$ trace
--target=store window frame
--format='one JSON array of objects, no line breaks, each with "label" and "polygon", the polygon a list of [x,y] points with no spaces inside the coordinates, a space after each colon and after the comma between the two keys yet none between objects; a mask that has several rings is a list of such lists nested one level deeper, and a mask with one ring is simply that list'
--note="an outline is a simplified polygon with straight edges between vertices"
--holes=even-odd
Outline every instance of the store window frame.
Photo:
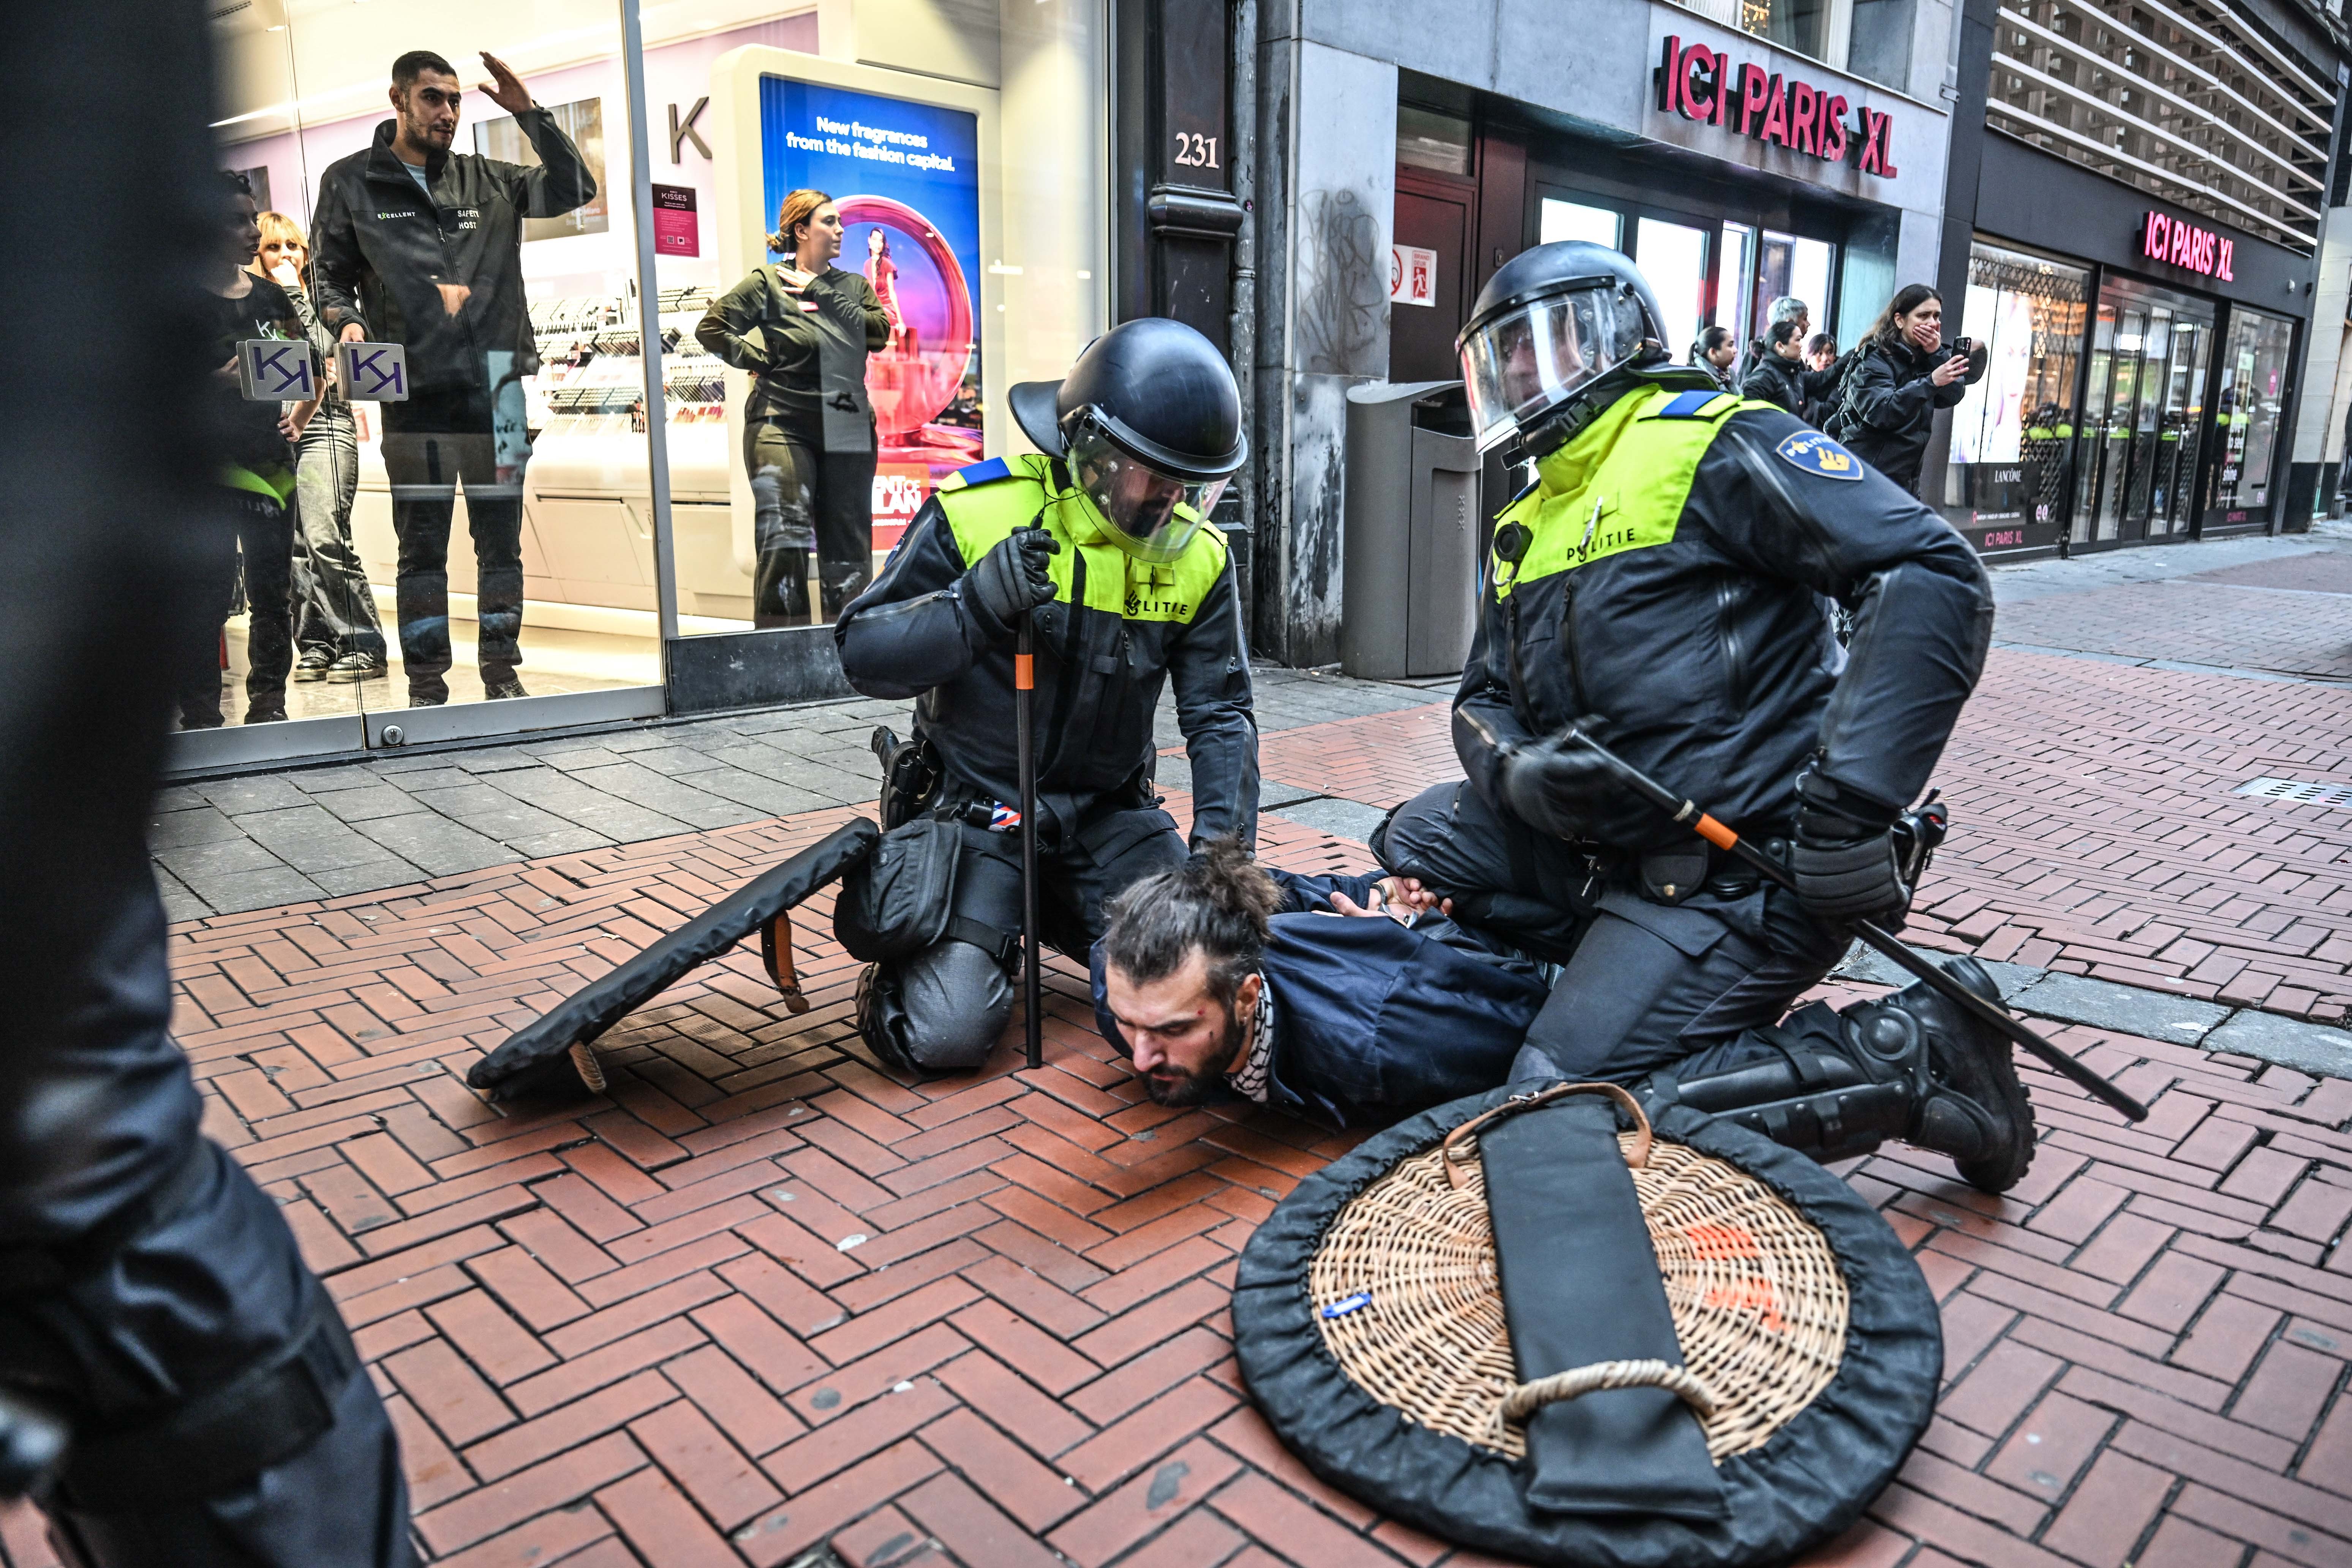
[{"label": "store window frame", "polygon": [[[642,0],[614,0],[614,47],[626,125],[613,126],[609,100],[605,109],[608,143],[625,134],[630,162],[625,189],[610,192],[614,206],[626,198],[635,226],[628,286],[636,297],[630,324],[640,333],[646,451],[646,513],[650,530],[654,597],[652,679],[640,684],[424,709],[393,707],[267,724],[178,732],[170,737],[166,771],[178,776],[201,776],[248,766],[373,753],[424,744],[460,743],[606,727],[614,723],[851,695],[839,669],[831,625],[681,637],[673,483],[661,333],[659,276],[653,187],[665,172],[655,161]],[[1106,0],[1093,35],[1093,72],[1103,100],[1087,118],[1108,174],[1119,93],[1116,7]],[[1115,264],[1124,247],[1108,188],[1097,212],[1088,278]],[[991,141],[983,155],[984,190],[1003,176],[1002,153],[992,140],[997,110],[990,109]],[[995,276],[982,278],[980,313],[992,325],[1003,307]],[[743,637],[760,637],[758,668],[746,679]],[[983,195],[983,230],[996,223],[998,200]],[[933,80],[923,72],[877,67],[857,68]],[[1009,421],[991,441],[1016,450]],[[983,356],[1003,375],[1005,355]],[[298,119],[290,127],[300,148],[304,129]],[[810,46],[809,58],[831,65]]]},{"label": "store window frame", "polygon": [[[2065,509],[2053,546],[2060,556],[2276,531],[2287,485],[2285,457],[2292,440],[2273,438],[2271,473],[2263,503],[2257,508],[2217,508],[2210,504],[2221,461],[2218,418],[2223,351],[2241,315],[2248,311],[2288,322],[2291,330],[2284,363],[2289,373],[2278,395],[2284,427],[2297,398],[2294,375],[2309,326],[2308,321],[2182,286],[2178,279],[2159,278],[1979,230],[1970,241],[2045,258],[2087,272],[2084,331],[2077,350],[2074,394],[2074,429],[2065,458]],[[2207,357],[2188,525],[2158,538],[2093,540],[2081,537],[2078,524],[2085,520],[2080,499],[2095,342],[2101,298],[2111,281],[2190,298],[2211,306],[2213,350]],[[2259,513],[2230,521],[2231,511]],[[2052,545],[2029,546],[2021,554]]]},{"label": "store window frame", "polygon": [[[1620,247],[1640,267],[1639,233],[1643,219],[1698,230],[1706,237],[1706,300],[1699,326],[1736,325],[1744,319],[1740,302],[1726,302],[1721,274],[1726,223],[1750,230],[1742,289],[1746,296],[1755,296],[1767,233],[1828,246],[1827,298],[1812,301],[1811,331],[1839,333],[1842,287],[1849,240],[1811,215],[1762,210],[1759,205],[1681,204],[1594,187],[1602,182],[1579,185],[1549,177],[1551,170],[1532,164],[1527,184],[1524,231],[1528,247],[1540,242],[1543,205],[1547,198],[1615,213],[1619,221]],[[1669,342],[1666,346],[1678,363],[1687,356],[1689,342]],[[1769,300],[1754,298],[1748,311],[1760,310]],[[1743,356],[1749,344],[1740,342]]]}]

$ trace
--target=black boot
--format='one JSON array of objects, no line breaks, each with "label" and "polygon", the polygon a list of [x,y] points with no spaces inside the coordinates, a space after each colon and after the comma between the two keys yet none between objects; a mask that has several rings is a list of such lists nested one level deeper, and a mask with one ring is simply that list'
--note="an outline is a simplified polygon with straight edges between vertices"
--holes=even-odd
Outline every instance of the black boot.
[{"label": "black boot", "polygon": [[[2004,1193],[2025,1176],[2034,1153],[2035,1132],[2031,1104],[2017,1073],[2011,1042],[1923,983],[1916,983],[1872,1007],[1905,1013],[1927,1037],[1930,1083],[1906,1138],[1916,1145],[1952,1156],[1962,1180],[1988,1194]],[[1977,995],[1998,1005],[2000,994],[1990,973],[1971,957],[1944,960],[1944,971]]]},{"label": "black boot", "polygon": [[[2023,1178],[2035,1144],[2032,1113],[2006,1041],[1921,982],[1886,997],[1834,1013],[1818,1002],[1801,1009],[1777,1027],[1754,1032],[1778,1054],[1696,1079],[1654,1075],[1642,1089],[1654,1104],[1676,1102],[1722,1116],[1826,1163],[1868,1152],[1891,1137],[1952,1156],[1963,1180],[1987,1193],[2001,1193]],[[1946,971],[1977,994],[1997,1002],[1999,994],[1989,974],[1971,958],[1947,960]]]}]

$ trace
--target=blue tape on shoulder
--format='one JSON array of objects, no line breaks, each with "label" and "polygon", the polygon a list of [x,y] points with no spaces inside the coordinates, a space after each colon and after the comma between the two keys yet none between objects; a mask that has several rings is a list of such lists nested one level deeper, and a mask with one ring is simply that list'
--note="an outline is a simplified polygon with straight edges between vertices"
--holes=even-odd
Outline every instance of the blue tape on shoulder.
[{"label": "blue tape on shoulder", "polygon": [[1658,410],[1656,416],[1663,418],[1685,418],[1695,417],[1705,408],[1725,395],[1719,392],[1688,390],[1678,394]]},{"label": "blue tape on shoulder", "polygon": [[1004,458],[997,458],[957,470],[955,475],[966,488],[1011,478],[1012,470]]}]

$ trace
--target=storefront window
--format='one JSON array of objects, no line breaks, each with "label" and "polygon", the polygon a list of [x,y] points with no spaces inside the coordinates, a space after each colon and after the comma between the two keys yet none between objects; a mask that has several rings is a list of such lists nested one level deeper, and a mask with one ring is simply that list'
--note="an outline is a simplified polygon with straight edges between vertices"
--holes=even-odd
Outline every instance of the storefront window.
[{"label": "storefront window", "polygon": [[1622,217],[1613,210],[1546,196],[1540,204],[1539,244],[1580,240],[1621,248]]},{"label": "storefront window", "polygon": [[1972,247],[1962,330],[1987,349],[1987,374],[1955,410],[1944,504],[1967,515],[1953,519],[1982,549],[1996,550],[2054,542],[2063,526],[2067,474],[2076,424],[2074,407],[2088,289],[2088,270],[1979,242]]},{"label": "storefront window", "polygon": [[[664,396],[648,416],[625,72],[611,0],[491,1],[458,17],[385,6],[227,8],[214,26],[223,58],[222,164],[244,174],[253,220],[270,239],[252,269],[288,265],[289,310],[313,310],[321,366],[344,331],[392,348],[408,394],[327,400],[301,443],[241,482],[269,517],[221,568],[226,720],[366,720],[319,751],[388,742],[394,715],[411,741],[661,710],[663,623],[648,425],[668,456],[677,631],[691,634],[824,619],[865,582],[939,479],[983,456],[1026,448],[1009,420],[990,418],[1011,382],[1057,377],[1107,321],[1106,26],[1103,0],[1049,0],[988,7],[863,4],[824,9],[799,5],[647,6],[644,47]],[[804,186],[826,192],[844,245],[824,284],[865,311],[841,343],[740,321],[730,363],[704,340],[712,304],[762,263],[783,195]],[[757,443],[747,443],[748,363],[797,347],[812,384],[779,389],[804,426],[761,542]],[[398,91],[432,98],[420,163],[392,110],[394,59],[429,50]],[[305,332],[293,315],[226,323],[224,343]],[[205,724],[205,673],[190,655],[185,724]],[[557,719],[540,698],[598,700]],[[1198,156],[1229,161],[1233,151],[1204,137]]]},{"label": "storefront window", "polygon": [[637,330],[625,89],[615,12],[606,0],[539,0],[530,5],[487,4],[428,25],[398,7],[246,8],[215,22],[223,59],[222,163],[247,173],[267,247],[256,263],[294,303],[324,371],[340,338],[392,345],[317,406],[292,453],[278,521],[291,568],[277,560],[274,541],[246,531],[239,611],[228,619],[229,677],[250,700],[223,706],[230,723],[275,716],[260,697],[282,672],[288,718],[400,713],[412,740],[463,730],[467,704],[640,688],[656,712],[661,673],[643,392],[630,372]]},{"label": "storefront window", "polygon": [[2293,342],[2292,321],[2247,308],[2233,310],[2222,354],[2216,425],[2218,464],[2207,520],[2208,526],[2262,522],[2269,504],[2278,456],[2277,437]]},{"label": "storefront window", "polygon": [[1644,216],[1638,222],[1636,260],[1665,313],[1669,347],[1695,342],[1708,319],[1710,283],[1707,261],[1707,234],[1703,229]]},{"label": "storefront window", "polygon": [[1792,297],[1806,302],[1813,331],[1827,331],[1833,247],[1827,242],[1769,231],[1762,233],[1755,289],[1753,320],[1759,329],[1769,324],[1771,301],[1781,297]]},{"label": "storefront window", "polygon": [[1721,225],[1717,265],[1716,291],[1718,321],[1731,329],[1736,342],[1745,344],[1754,336],[1752,301],[1749,281],[1755,272],[1756,232],[1752,226],[1729,222]]},{"label": "storefront window", "polygon": [[2195,486],[2215,310],[2208,300],[2127,279],[2108,279],[2099,293],[2085,414],[2076,451],[2076,540],[2090,544],[2136,542],[2183,531],[2189,526]]},{"label": "storefront window", "polygon": [[[678,353],[667,380],[698,394],[669,417],[682,632],[734,631],[825,623],[871,579],[926,499],[957,468],[1030,447],[1000,408],[1006,385],[1060,377],[1107,320],[1106,178],[1101,153],[1104,32],[1100,0],[1045,0],[966,20],[961,49],[942,53],[936,38],[883,23],[881,7],[846,7],[819,59],[814,37],[776,47],[767,39],[730,33],[647,51],[648,96],[656,102],[714,95],[702,123],[712,158],[690,149],[667,172],[700,212],[693,244],[657,247],[662,298],[680,300]],[[771,345],[805,343],[772,361]]]}]

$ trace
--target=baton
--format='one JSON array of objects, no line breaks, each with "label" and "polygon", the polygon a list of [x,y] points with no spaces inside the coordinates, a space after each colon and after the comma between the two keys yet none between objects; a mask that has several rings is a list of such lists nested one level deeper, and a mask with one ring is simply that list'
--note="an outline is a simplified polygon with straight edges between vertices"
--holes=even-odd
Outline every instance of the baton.
[{"label": "baton", "polygon": [[1016,738],[1021,816],[1024,1027],[1027,1068],[1034,1069],[1042,1067],[1040,949],[1035,836],[1035,765],[1033,744],[1034,688],[1033,614],[1024,610],[1018,624],[1014,668]]},{"label": "baton", "polygon": [[[1916,955],[1895,935],[1873,921],[1856,921],[1853,928],[1861,940],[1982,1023],[2021,1047],[2135,1123],[2147,1120],[2149,1111],[2143,1103],[2044,1038],[2001,1007],[1976,994],[1938,966]],[[1591,750],[1623,784],[1715,847],[1731,854],[1787,890],[1796,891],[1792,873],[1688,799],[1681,798],[1572,725],[1563,738]]]}]

